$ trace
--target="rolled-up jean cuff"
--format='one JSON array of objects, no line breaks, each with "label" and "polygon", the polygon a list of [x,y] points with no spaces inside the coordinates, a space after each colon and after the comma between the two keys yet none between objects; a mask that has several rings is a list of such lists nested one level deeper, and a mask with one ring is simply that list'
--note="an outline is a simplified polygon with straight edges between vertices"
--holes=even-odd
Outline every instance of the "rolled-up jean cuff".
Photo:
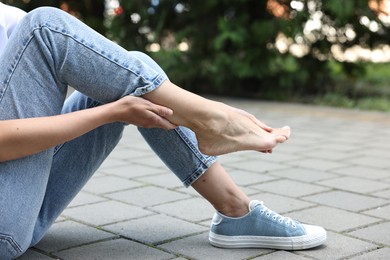
[{"label": "rolled-up jean cuff", "polygon": [[168,79],[165,75],[159,74],[151,83],[145,86],[136,88],[134,92],[130,95],[133,96],[139,97],[151,92],[158,88],[165,80],[169,80]]},{"label": "rolled-up jean cuff", "polygon": [[190,175],[184,180],[182,181],[183,185],[187,188],[190,186],[206,172],[217,160],[217,157],[213,156],[209,156],[207,160],[208,161],[204,161],[199,168],[198,168]]}]

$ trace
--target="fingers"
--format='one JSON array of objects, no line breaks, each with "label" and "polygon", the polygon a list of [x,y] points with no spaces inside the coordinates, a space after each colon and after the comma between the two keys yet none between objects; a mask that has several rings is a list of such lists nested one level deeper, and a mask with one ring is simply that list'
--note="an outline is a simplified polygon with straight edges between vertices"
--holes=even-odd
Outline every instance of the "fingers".
[{"label": "fingers", "polygon": [[169,108],[154,104],[153,103],[154,107],[153,112],[157,114],[162,117],[168,117],[173,115],[173,110],[172,110]]},{"label": "fingers", "polygon": [[173,110],[172,110],[169,108],[151,103],[152,104],[152,108],[151,112],[155,113],[156,117],[156,127],[162,128],[167,130],[171,130],[176,128],[177,126],[173,124],[167,119],[165,118],[173,115]]},{"label": "fingers", "polygon": [[177,126],[171,123],[171,122],[164,118],[156,114],[155,115],[157,118],[156,117],[155,126],[153,127],[158,128],[162,128],[166,130],[172,130],[176,128],[177,128]]}]

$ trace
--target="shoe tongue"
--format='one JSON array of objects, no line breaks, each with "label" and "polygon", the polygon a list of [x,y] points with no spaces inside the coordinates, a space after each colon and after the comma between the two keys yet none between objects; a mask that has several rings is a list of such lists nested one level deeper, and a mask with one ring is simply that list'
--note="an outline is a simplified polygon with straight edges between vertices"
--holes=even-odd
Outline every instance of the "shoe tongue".
[{"label": "shoe tongue", "polygon": [[263,203],[257,200],[252,200],[251,202],[250,200],[249,207],[249,211],[253,210],[253,209],[259,205],[262,205]]}]

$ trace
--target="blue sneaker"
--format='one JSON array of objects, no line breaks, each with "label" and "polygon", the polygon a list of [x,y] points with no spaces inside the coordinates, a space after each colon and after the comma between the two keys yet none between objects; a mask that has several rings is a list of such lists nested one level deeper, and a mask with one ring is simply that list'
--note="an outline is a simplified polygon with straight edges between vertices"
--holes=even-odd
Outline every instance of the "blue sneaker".
[{"label": "blue sneaker", "polygon": [[214,214],[209,235],[209,241],[213,246],[225,248],[262,248],[291,250],[299,250],[306,249],[318,246],[324,243],[327,237],[326,232],[322,227],[302,224],[289,218],[280,215],[267,208],[261,201],[250,201],[249,208],[249,213],[241,217],[234,218],[225,216],[218,212]]}]

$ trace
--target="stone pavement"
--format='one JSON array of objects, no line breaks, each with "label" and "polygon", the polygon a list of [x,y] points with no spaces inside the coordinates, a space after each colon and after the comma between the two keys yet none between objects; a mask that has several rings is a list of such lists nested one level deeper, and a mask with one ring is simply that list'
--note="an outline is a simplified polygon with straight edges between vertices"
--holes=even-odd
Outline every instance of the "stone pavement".
[{"label": "stone pavement", "polygon": [[390,113],[365,112],[301,105],[229,99],[223,99],[227,103],[248,110],[267,123],[274,126],[291,125],[293,133],[288,142],[277,147],[271,155],[252,152],[243,152],[222,156],[220,161],[235,180],[251,198],[262,200],[273,210],[301,221],[324,226],[328,232],[328,240],[325,246],[310,250],[290,252],[261,249],[217,249],[207,242],[208,227],[214,210],[206,201],[198,196],[192,188],[185,189],[172,173],[163,165],[144,142],[134,127],[128,127],[121,143],[90,181],[64,212],[37,247],[28,251],[21,259],[199,259],[390,259]]}]

